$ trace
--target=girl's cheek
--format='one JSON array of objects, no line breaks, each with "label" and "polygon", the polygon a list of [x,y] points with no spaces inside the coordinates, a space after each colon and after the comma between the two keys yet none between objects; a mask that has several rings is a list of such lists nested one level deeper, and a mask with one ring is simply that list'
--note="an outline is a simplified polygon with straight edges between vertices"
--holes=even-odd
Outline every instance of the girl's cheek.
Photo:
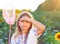
[{"label": "girl's cheek", "polygon": [[21,26],[22,24],[23,23],[19,21],[19,25]]},{"label": "girl's cheek", "polygon": [[19,21],[19,25],[20,24],[23,22]]},{"label": "girl's cheek", "polygon": [[21,27],[25,24],[23,22],[19,22],[20,27]]}]

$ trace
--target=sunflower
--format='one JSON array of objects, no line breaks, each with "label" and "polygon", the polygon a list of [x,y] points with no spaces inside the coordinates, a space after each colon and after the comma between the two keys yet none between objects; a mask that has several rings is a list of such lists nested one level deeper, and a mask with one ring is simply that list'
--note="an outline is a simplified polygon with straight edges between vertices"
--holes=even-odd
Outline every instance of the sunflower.
[{"label": "sunflower", "polygon": [[17,20],[17,18],[21,12],[21,10],[17,9],[15,10],[16,18]]},{"label": "sunflower", "polygon": [[17,9],[15,11],[16,15],[21,13],[21,10]]},{"label": "sunflower", "polygon": [[4,22],[3,18],[0,18],[0,23]]},{"label": "sunflower", "polygon": [[60,42],[60,32],[57,32],[55,35],[55,40],[59,40]]}]

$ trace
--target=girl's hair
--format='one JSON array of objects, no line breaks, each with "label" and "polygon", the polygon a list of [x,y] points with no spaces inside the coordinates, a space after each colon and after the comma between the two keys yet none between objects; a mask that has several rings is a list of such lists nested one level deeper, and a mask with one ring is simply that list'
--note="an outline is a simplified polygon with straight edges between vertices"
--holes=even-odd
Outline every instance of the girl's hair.
[{"label": "girl's hair", "polygon": [[[26,16],[33,19],[32,15],[28,12],[22,12],[18,17],[16,24],[16,29],[14,35],[13,35],[15,39],[19,34],[22,34],[22,31],[19,25],[19,20],[24,16]],[[26,36],[27,36],[29,32],[32,27],[32,22],[29,28]]]}]

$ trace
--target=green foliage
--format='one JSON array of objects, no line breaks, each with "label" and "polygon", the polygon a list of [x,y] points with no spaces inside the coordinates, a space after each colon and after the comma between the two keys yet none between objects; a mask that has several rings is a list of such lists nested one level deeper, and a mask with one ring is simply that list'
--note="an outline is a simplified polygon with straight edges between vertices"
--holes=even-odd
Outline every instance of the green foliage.
[{"label": "green foliage", "polygon": [[[38,44],[57,44],[58,42],[55,41],[55,39],[54,36],[56,32],[59,32],[60,31],[60,20],[59,20],[60,19],[60,15],[59,15],[60,14],[59,11],[36,11],[32,13],[35,19],[43,23],[46,27],[45,31],[42,36],[38,38]],[[55,43],[56,42],[56,43]]]},{"label": "green foliage", "polygon": [[[36,12],[31,12],[35,19],[44,24],[46,27],[45,31],[42,36],[38,38],[38,44],[58,44],[59,42],[55,40],[54,36],[56,32],[59,32],[60,30],[60,12],[59,14],[60,11],[34,11]],[[8,44],[8,38],[9,28],[10,30],[9,26],[5,21],[2,16],[2,11],[0,9],[0,44]],[[12,28],[13,29],[15,29],[15,25],[13,25]],[[14,31],[15,30],[13,30],[13,31]]]},{"label": "green foliage", "polygon": [[2,10],[0,10],[0,44],[7,44],[8,34],[9,27],[4,20],[2,16]]},{"label": "green foliage", "polygon": [[[8,24],[7,24],[3,18],[2,14],[2,10],[0,10],[0,44],[8,44],[8,37],[9,29],[10,29]],[[14,27],[14,25],[12,29],[16,29]]]}]

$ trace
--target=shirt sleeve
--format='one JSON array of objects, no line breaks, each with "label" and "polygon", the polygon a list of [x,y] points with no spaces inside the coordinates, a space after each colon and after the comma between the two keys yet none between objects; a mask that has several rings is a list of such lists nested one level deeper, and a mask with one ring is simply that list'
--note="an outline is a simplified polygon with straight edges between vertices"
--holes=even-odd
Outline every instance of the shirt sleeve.
[{"label": "shirt sleeve", "polygon": [[33,28],[34,36],[35,34],[36,38],[40,37],[42,34],[42,33],[38,35],[37,32],[37,28]]}]

